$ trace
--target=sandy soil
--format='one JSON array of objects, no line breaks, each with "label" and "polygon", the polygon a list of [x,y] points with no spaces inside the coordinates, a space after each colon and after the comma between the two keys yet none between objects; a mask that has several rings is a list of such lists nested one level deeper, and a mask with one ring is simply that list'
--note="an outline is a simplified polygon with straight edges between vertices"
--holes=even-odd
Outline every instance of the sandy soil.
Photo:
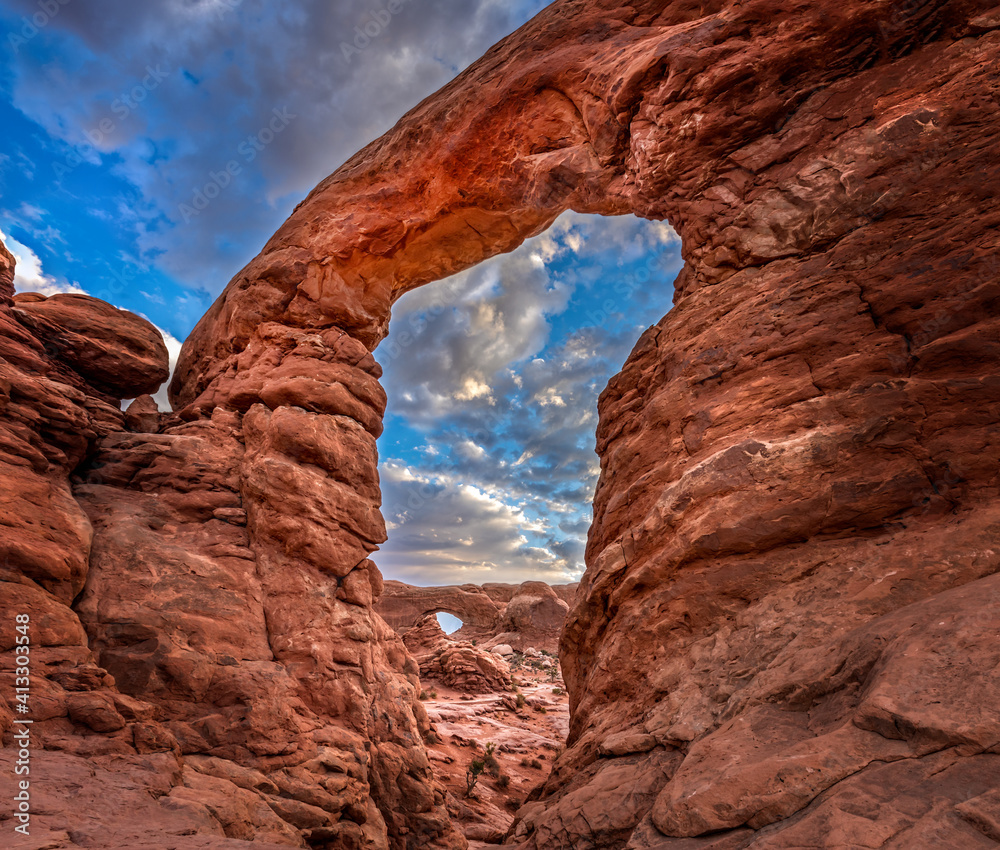
[{"label": "sandy soil", "polygon": [[[422,683],[427,697],[424,702],[439,741],[429,746],[429,755],[437,775],[448,790],[448,809],[465,833],[473,850],[499,844],[527,796],[547,775],[555,755],[561,751],[567,735],[569,720],[568,701],[556,662],[551,672],[540,665],[556,661],[524,657],[522,665],[513,672],[515,686],[523,698],[520,708],[516,692],[471,695],[448,689],[429,679]],[[473,760],[483,760],[487,746],[492,743],[496,766],[480,775],[471,795],[467,795],[467,772]]]}]

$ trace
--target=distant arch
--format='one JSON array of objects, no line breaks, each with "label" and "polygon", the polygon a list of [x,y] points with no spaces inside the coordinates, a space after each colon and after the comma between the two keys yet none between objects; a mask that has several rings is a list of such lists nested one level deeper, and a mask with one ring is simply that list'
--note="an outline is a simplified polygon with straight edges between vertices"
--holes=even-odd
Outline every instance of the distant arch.
[{"label": "distant arch", "polygon": [[376,610],[391,627],[402,635],[425,617],[440,614],[446,614],[461,620],[463,629],[488,632],[497,630],[505,606],[496,602],[480,587],[473,585],[449,587],[414,587],[398,581],[386,580],[382,595],[376,603]]}]

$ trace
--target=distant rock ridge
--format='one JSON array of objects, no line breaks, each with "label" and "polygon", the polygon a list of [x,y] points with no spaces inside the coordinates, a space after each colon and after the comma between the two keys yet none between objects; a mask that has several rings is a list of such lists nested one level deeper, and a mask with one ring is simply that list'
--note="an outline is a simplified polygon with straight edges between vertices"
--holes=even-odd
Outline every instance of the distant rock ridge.
[{"label": "distant rock ridge", "polygon": [[454,586],[419,587],[392,580],[385,580],[384,591],[374,607],[386,622],[404,636],[428,616],[438,613],[448,613],[460,619],[464,625],[452,636],[458,640],[473,640],[487,648],[507,644],[520,651],[531,647],[556,652],[564,623],[578,584],[553,585],[531,580],[518,585],[498,583],[470,584]]},{"label": "distant rock ridge", "polygon": [[[559,653],[572,711],[567,747],[516,818],[506,842],[523,850],[790,850],[803,847],[984,848],[1000,841],[1000,644],[1000,379],[1000,171],[997,167],[1000,11],[980,0],[820,3],[557,0],[321,183],[213,305],[184,346],[170,389],[177,414],[154,421],[145,400],[125,419],[118,402],[151,390],[167,363],[155,328],[92,299],[12,298],[12,259],[0,251],[1,622],[31,614],[37,785],[36,839],[54,847],[204,848],[265,847],[464,848],[423,745],[429,728],[413,657],[373,608],[385,585],[371,556],[385,539],[375,449],[386,405],[374,351],[402,294],[515,247],[567,210],[667,219],[681,236],[686,265],[676,281],[674,310],[645,332],[600,399],[597,449],[601,465],[583,578],[569,611]],[[13,707],[9,674],[0,704],[0,791],[11,800]],[[493,628],[521,628],[527,611],[512,593]],[[3,670],[12,670],[13,631],[3,631]]]}]

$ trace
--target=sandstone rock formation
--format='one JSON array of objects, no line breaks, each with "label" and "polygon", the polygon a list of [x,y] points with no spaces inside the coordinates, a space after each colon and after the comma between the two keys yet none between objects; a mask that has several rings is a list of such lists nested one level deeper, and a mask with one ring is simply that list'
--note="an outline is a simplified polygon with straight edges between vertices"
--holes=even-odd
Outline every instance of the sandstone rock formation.
[{"label": "sandstone rock formation", "polygon": [[677,281],[675,310],[647,332],[601,399],[598,445],[602,466],[585,578],[568,622],[562,657],[574,711],[568,749],[511,838],[529,848],[684,847],[907,846],[990,846],[998,781],[996,690],[997,485],[1000,384],[996,381],[998,176],[995,159],[1000,13],[982,0],[792,4],[763,0],[623,4],[567,0],[555,3],[319,185],[210,310],[186,345],[171,389],[184,418],[292,404],[322,413],[351,415],[374,390],[356,370],[317,364],[314,377],[301,366],[306,337],[339,333],[370,350],[385,336],[393,301],[402,293],[517,245],[566,210],[668,219],[682,236],[687,264]]},{"label": "sandstone rock formation", "polygon": [[474,693],[493,693],[512,690],[510,666],[503,658],[479,647],[467,644],[445,646],[420,662],[420,679],[440,682],[459,691]]},{"label": "sandstone rock formation", "polygon": [[487,648],[507,643],[520,652],[531,647],[555,652],[569,607],[579,584],[549,586],[543,582],[529,581],[518,585],[498,583],[479,585],[417,587],[390,580],[384,582],[384,592],[376,603],[376,611],[400,634],[406,636],[410,630],[424,622],[427,616],[441,612],[448,613],[460,619],[464,624],[454,635],[455,639],[473,641]]},{"label": "sandstone rock formation", "polygon": [[114,396],[126,398],[155,391],[169,376],[167,349],[158,331],[151,334],[149,322],[122,322],[122,312],[110,305],[85,295],[59,294],[47,298],[32,294],[14,297],[18,319],[36,338],[44,340],[49,353],[82,377],[93,387]]},{"label": "sandstone rock formation", "polygon": [[[598,446],[602,467],[584,579],[569,616],[561,656],[573,713],[567,748],[507,839],[523,848],[710,850],[817,847],[993,848],[1000,816],[998,683],[1000,388],[998,356],[1000,177],[996,164],[1000,11],[984,0],[818,3],[558,0],[320,184],[218,300],[186,343],[171,389],[179,415],[154,433],[125,433],[113,392],[148,392],[130,368],[140,357],[124,345],[108,379],[90,368],[110,353],[104,335],[88,346],[65,314],[2,306],[5,516],[12,516],[3,612],[31,609],[46,673],[43,735],[70,760],[95,753],[131,783],[160,788],[156,811],[174,833],[198,822],[220,847],[251,824],[261,841],[278,841],[285,823],[318,846],[460,846],[429,773],[412,661],[371,608],[382,582],[369,557],[383,538],[375,450],[385,404],[373,356],[399,295],[520,244],[567,210],[668,219],[682,236],[687,264],[676,284],[676,308],[645,334],[601,398]],[[250,789],[280,820],[231,792]],[[62,334],[48,352],[33,331]]]},{"label": "sandstone rock formation", "polygon": [[572,588],[572,593],[567,593],[568,599],[560,598],[558,589],[541,582],[534,581],[522,583],[504,608],[499,625],[499,632],[485,645],[490,646],[505,644],[520,652],[530,648],[554,651],[557,647],[565,622],[577,585],[562,586],[564,592]]},{"label": "sandstone rock formation", "polygon": [[460,586],[418,587],[392,580],[385,580],[383,592],[376,604],[376,610],[394,630],[405,636],[409,630],[424,622],[427,617],[441,612],[453,615],[462,621],[461,636],[478,639],[493,635],[498,628],[504,604],[496,600],[481,586],[470,584]]},{"label": "sandstone rock formation", "polygon": [[[374,438],[354,419],[313,414],[298,408],[256,406],[244,416],[218,408],[210,418],[188,422],[159,415],[148,396],[167,376],[167,353],[157,329],[144,320],[86,296],[10,295],[13,266],[2,251],[0,307],[0,623],[0,731],[9,745],[15,723],[15,615],[30,617],[32,776],[36,793],[31,837],[14,847],[224,848],[244,845],[355,848],[464,847],[466,842],[451,824],[423,746],[430,724],[418,699],[417,668],[398,638],[371,609],[382,578],[366,556],[384,536],[375,473]],[[303,343],[310,356],[335,358],[352,348],[332,335],[329,348],[318,336]],[[3,796],[12,801],[16,747],[0,751]],[[376,375],[379,367],[362,351],[349,368],[363,375]],[[342,496],[351,485],[368,494],[367,501]],[[123,415],[119,399],[139,396]],[[3,820],[4,835],[13,836],[13,823]]]},{"label": "sandstone rock formation", "polygon": [[510,665],[502,657],[470,642],[451,640],[445,634],[434,615],[429,615],[419,622],[403,636],[404,645],[417,662],[422,683],[429,688],[436,682],[466,693],[487,693],[506,692],[512,689]]},{"label": "sandstone rock formation", "polygon": [[444,631],[435,615],[431,614],[424,617],[415,625],[401,633],[404,644],[414,659],[418,661],[435,653],[448,646],[450,641],[449,637]]},{"label": "sandstone rock formation", "polygon": [[15,270],[15,258],[1,241],[0,243],[0,303],[9,305],[15,292],[14,282]]}]

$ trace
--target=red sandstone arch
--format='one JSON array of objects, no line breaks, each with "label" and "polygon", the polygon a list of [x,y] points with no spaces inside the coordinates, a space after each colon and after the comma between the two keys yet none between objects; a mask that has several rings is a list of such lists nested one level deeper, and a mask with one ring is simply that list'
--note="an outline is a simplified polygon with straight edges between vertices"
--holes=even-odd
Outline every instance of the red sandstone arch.
[{"label": "red sandstone arch", "polygon": [[379,599],[377,610],[390,626],[402,634],[426,616],[443,612],[451,614],[462,621],[463,626],[489,633],[495,631],[498,626],[503,606],[498,606],[483,589],[475,585],[444,587],[415,587],[394,581],[387,581],[383,592]]},{"label": "red sandstone arch", "polygon": [[[688,264],[678,280],[675,311],[641,338],[627,365],[602,396],[598,448],[603,462],[584,579],[564,637],[563,661],[574,712],[569,746],[539,801],[522,810],[516,838],[529,847],[671,848],[699,835],[707,848],[742,847],[770,824],[775,847],[809,845],[838,815],[839,797],[872,800],[887,786],[895,798],[871,816],[913,827],[904,809],[930,807],[922,782],[944,769],[934,747],[971,747],[947,786],[949,841],[957,845],[996,781],[995,727],[978,707],[996,704],[983,671],[993,668],[986,635],[998,593],[994,539],[1000,398],[988,378],[996,316],[997,175],[993,161],[998,21],[988,2],[934,0],[924,3],[634,2],[564,0],[548,8],[318,186],[213,306],[186,343],[171,391],[182,418],[194,420],[228,408],[245,414],[250,461],[243,492],[253,538],[276,560],[292,558],[348,581],[373,571],[364,558],[384,539],[373,450],[385,403],[371,351],[385,335],[393,301],[405,292],[512,248],[545,228],[564,210],[668,219],[681,235]],[[321,458],[350,500],[329,547],[312,546],[310,520],[268,498],[268,457]],[[922,635],[948,622],[972,650],[965,675],[950,679]],[[934,670],[933,689],[949,693],[952,710],[932,708],[928,693],[903,688],[915,665]],[[338,430],[319,452],[313,426]],[[960,408],[976,410],[974,427],[958,422]]]}]

